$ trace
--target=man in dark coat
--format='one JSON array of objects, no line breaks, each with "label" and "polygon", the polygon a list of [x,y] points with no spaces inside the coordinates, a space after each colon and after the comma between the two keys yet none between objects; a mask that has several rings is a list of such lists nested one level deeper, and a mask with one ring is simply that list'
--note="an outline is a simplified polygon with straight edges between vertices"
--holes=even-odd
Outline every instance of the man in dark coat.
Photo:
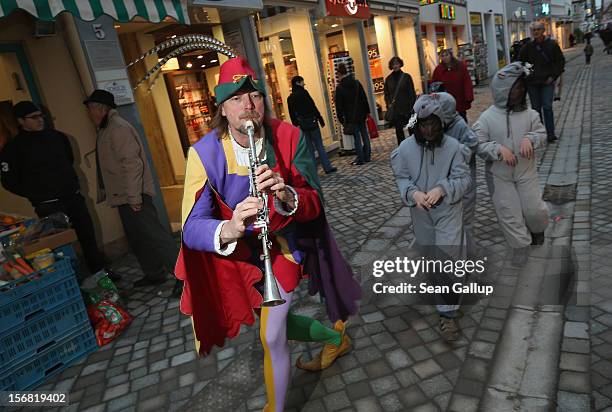
[{"label": "man in dark coat", "polygon": [[355,165],[360,165],[370,161],[371,155],[371,148],[368,131],[366,125],[366,118],[370,113],[370,109],[366,94],[360,82],[353,77],[352,73],[349,73],[345,64],[341,63],[337,67],[338,74],[341,79],[335,91],[335,102],[337,115],[340,122],[343,126],[343,130],[346,135],[346,130],[350,130],[353,134],[357,159],[351,163]]},{"label": "man in dark coat", "polygon": [[[14,105],[13,112],[20,126],[18,135],[6,145],[0,155],[1,182],[5,189],[29,200],[40,218],[56,213],[64,213],[70,219],[81,246],[88,269],[94,273],[104,268],[104,256],[98,249],[92,220],[80,190],[79,180],[73,165],[74,159],[71,145],[66,135],[59,131],[45,127],[45,120],[41,108],[31,101],[23,101]],[[118,279],[118,275],[112,274],[112,278]]]},{"label": "man in dark coat", "polygon": [[564,70],[565,60],[564,56],[557,42],[545,36],[545,29],[543,24],[539,22],[534,22],[531,26],[533,36],[533,40],[525,44],[522,48],[519,54],[519,60],[523,62],[527,62],[533,65],[534,72],[527,78],[528,86],[528,92],[530,99],[532,108],[538,112],[546,128],[548,142],[553,142],[557,140],[555,133],[554,117],[552,105],[554,96],[555,85],[555,81],[560,77]]},{"label": "man in dark coat", "polygon": [[303,77],[299,76],[294,76],[291,81],[292,85],[292,92],[287,101],[292,124],[300,128],[304,134],[309,143],[314,163],[316,166],[315,149],[317,151],[322,165],[326,173],[332,173],[337,171],[337,168],[333,166],[329,160],[323,143],[319,126],[324,127],[325,123],[321,115],[312,98],[306,89]]},{"label": "man in dark coat", "polygon": [[384,96],[387,107],[387,115],[386,119],[395,127],[398,145],[403,141],[405,137],[403,129],[408,122],[416,99],[416,94],[411,76],[400,69],[403,67],[403,60],[395,55],[389,62],[389,68],[393,72],[385,79],[384,90]]}]

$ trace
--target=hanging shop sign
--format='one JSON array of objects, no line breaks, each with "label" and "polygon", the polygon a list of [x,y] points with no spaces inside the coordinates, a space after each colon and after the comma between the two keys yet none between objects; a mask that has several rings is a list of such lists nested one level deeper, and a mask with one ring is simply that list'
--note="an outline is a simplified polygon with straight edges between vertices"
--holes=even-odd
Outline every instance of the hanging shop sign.
[{"label": "hanging shop sign", "polygon": [[[467,3],[466,0],[444,0],[445,3],[450,3],[456,5],[462,6],[466,6]],[[432,4],[438,3],[441,1],[439,0],[419,0],[419,5],[422,6],[426,6]]]},{"label": "hanging shop sign", "polygon": [[440,15],[440,19],[447,20],[455,20],[456,16],[455,7],[451,5],[445,4],[440,4],[439,7]]},{"label": "hanging shop sign", "polygon": [[326,0],[326,5],[327,15],[341,17],[349,17],[365,19],[369,19],[371,14],[370,9],[367,3],[367,0]]}]

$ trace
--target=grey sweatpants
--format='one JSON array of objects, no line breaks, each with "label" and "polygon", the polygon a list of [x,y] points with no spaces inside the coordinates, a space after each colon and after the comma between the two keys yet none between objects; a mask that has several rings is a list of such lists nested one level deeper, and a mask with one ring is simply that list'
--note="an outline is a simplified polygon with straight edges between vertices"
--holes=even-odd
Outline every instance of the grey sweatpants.
[{"label": "grey sweatpants", "polygon": [[531,245],[531,233],[543,233],[548,225],[549,214],[548,207],[542,199],[537,174],[524,176],[516,182],[502,179],[487,172],[486,180],[499,223],[506,240],[511,248],[519,248]]},{"label": "grey sweatpants", "polygon": [[463,197],[463,224],[466,237],[466,246],[468,255],[472,256],[475,252],[475,242],[473,234],[473,225],[475,217],[476,197],[477,193],[476,180],[476,159],[473,153],[469,163],[471,179],[471,184],[467,190]]},{"label": "grey sweatpants", "polygon": [[[441,260],[450,259],[454,260],[465,259],[465,240],[463,226],[463,215],[462,202],[452,205],[443,204],[433,209],[426,210],[415,207],[410,208],[416,245],[426,259]],[[450,313],[458,309],[461,298],[459,294],[436,295],[436,306],[439,313]],[[430,277],[434,285],[449,285],[459,280],[452,274],[446,275],[436,274]]]}]

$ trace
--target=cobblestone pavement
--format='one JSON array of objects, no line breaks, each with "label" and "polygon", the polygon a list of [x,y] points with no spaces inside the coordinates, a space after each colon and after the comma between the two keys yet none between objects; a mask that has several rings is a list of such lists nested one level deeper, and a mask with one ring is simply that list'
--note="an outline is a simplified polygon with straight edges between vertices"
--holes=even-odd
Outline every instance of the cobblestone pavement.
[{"label": "cobblestone pavement", "polygon": [[[490,203],[480,164],[479,169],[477,218],[475,225],[478,246],[487,254],[490,279],[497,286],[495,295],[466,308],[460,323],[464,337],[452,346],[443,342],[437,330],[437,316],[429,306],[383,306],[376,302],[363,305],[359,315],[350,321],[349,332],[356,348],[326,371],[316,375],[293,370],[288,410],[316,411],[355,410],[359,411],[446,410],[470,411],[480,407],[495,365],[499,365],[498,346],[504,338],[512,296],[518,273],[504,268],[506,247]],[[261,365],[262,353],[255,327],[247,328],[235,339],[206,358],[196,358],[190,321],[178,312],[178,300],[169,297],[172,284],[171,280],[158,292],[150,287],[132,293],[130,281],[142,276],[134,257],[128,255],[114,266],[127,278],[119,286],[135,320],[122,336],[43,386],[40,390],[62,390],[71,392],[71,406],[64,410],[115,411],[125,410],[152,411],[166,410],[241,411],[261,410],[265,401]],[[340,171],[334,175],[322,175],[328,218],[337,236],[340,247],[360,274],[367,263],[392,249],[406,250],[412,240],[408,210],[401,204],[388,162],[389,154],[396,144],[392,130],[385,130],[373,143],[372,162],[362,166],[351,166],[349,157],[335,157],[333,161]],[[307,297],[302,287],[293,308],[297,312],[325,319],[319,298]],[[468,115],[471,123],[490,103],[489,87],[476,88],[476,102]],[[611,369],[602,351],[599,386],[593,380],[593,390],[610,398],[609,382],[602,382]],[[302,353],[312,356],[321,348],[316,345],[292,344],[293,361]],[[548,150],[542,157],[542,185],[553,167],[554,150]],[[601,329],[598,347],[609,352],[610,335]],[[558,113],[571,113],[570,103],[554,104]],[[605,316],[602,307],[596,322],[604,326],[612,315]],[[568,68],[567,78],[578,76],[579,69],[575,64]],[[610,116],[601,118],[601,137]],[[545,377],[556,382],[558,375],[552,371]],[[610,213],[603,203],[599,213]],[[600,186],[602,203],[606,184]],[[601,103],[610,106],[603,93]],[[570,339],[566,345],[580,345]],[[569,356],[566,365],[577,360]]]}]

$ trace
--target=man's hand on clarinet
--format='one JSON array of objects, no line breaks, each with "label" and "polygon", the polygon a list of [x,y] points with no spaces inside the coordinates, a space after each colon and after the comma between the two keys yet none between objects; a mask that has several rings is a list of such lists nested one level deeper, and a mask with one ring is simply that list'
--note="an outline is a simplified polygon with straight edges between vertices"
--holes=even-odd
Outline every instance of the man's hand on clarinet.
[{"label": "man's hand on clarinet", "polygon": [[255,197],[248,197],[236,206],[231,219],[222,226],[220,236],[222,244],[230,243],[243,237],[247,227],[255,222],[257,213],[263,206],[263,202],[259,199]]},{"label": "man's hand on clarinet", "polygon": [[271,170],[268,165],[260,165],[256,171],[256,183],[258,191],[268,194],[272,194],[283,203],[288,206],[289,209],[293,209],[295,200],[293,194],[287,187],[281,175]]}]

